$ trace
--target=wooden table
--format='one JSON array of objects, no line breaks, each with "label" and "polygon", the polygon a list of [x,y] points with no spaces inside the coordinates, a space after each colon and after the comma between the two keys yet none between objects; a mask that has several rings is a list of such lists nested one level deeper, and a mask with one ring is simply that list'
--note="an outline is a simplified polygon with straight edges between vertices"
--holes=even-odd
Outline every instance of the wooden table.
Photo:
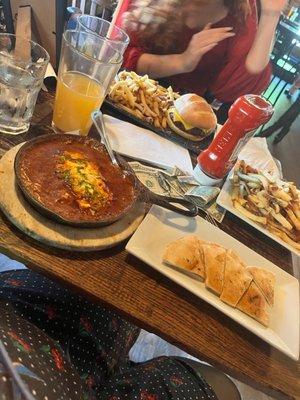
[{"label": "wooden table", "polygon": [[[16,229],[0,213],[0,251],[26,264],[29,268],[48,276],[99,303],[103,303],[116,310],[139,326],[157,334],[196,357],[208,362],[234,377],[278,399],[300,399],[300,364],[288,358],[224,315],[203,301],[167,279],[126,252],[123,245],[107,251],[79,254],[46,247],[24,235]],[[292,260],[289,252],[229,213],[220,227],[222,229],[292,274]],[[26,138],[49,132],[50,128],[52,96],[42,92],[39,98],[33,124]],[[25,137],[8,138],[15,143],[23,141]]]}]

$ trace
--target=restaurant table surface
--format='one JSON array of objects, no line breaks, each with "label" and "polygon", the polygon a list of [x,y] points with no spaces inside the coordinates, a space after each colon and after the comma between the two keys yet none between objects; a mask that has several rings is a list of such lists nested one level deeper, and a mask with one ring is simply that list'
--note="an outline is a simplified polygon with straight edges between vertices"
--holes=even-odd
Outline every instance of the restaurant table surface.
[{"label": "restaurant table surface", "polygon": [[[70,252],[48,247],[28,237],[16,229],[0,212],[0,252],[20,261],[32,269],[49,277],[96,302],[106,305],[118,311],[121,315],[145,329],[158,335],[192,355],[211,364],[241,381],[254,387],[278,399],[300,399],[300,363],[292,360],[211,306],[168,279],[125,251],[125,243],[109,250],[85,253]],[[228,212],[223,222],[219,227],[226,232],[268,259],[289,273],[293,275],[293,264],[290,252]],[[50,93],[42,92],[39,97],[31,127],[27,134],[16,136],[0,136],[0,149],[8,149],[6,139],[13,145],[38,135],[52,132],[51,123],[53,97]]]}]

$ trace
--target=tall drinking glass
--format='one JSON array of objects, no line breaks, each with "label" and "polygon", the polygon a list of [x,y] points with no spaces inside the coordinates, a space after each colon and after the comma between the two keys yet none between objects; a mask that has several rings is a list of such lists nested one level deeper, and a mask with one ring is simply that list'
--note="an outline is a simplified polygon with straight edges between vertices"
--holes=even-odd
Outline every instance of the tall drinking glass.
[{"label": "tall drinking glass", "polygon": [[112,47],[109,41],[96,35],[80,31],[66,30],[63,36],[63,42],[59,69],[53,118],[53,126],[57,133],[71,132],[86,136],[92,124],[91,116],[91,112],[100,108],[104,99],[108,86],[117,73],[122,63],[122,57],[120,53]]},{"label": "tall drinking glass", "polygon": [[41,88],[47,65],[49,61],[49,56],[46,50],[36,43],[11,34],[0,34],[0,133],[16,135],[26,132],[29,128],[30,122],[36,102],[38,94]]},{"label": "tall drinking glass", "polygon": [[112,27],[111,23],[101,18],[95,16],[87,15],[80,15],[77,19],[77,30],[96,34],[101,37],[107,37],[109,32],[109,41],[113,48],[117,50],[123,55],[130,41],[129,37],[125,31],[120,28],[116,26]]}]

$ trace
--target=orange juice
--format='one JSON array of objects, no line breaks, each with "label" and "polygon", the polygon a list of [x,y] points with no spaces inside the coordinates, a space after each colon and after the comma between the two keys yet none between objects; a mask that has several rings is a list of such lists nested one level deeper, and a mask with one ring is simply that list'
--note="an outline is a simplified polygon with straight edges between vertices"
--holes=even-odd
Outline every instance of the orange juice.
[{"label": "orange juice", "polygon": [[56,95],[53,118],[53,123],[58,131],[66,132],[79,131],[79,135],[87,135],[92,124],[91,116],[91,112],[100,108],[104,98],[104,91],[102,86],[96,81],[86,75],[75,72],[68,72],[59,77],[57,84]]}]

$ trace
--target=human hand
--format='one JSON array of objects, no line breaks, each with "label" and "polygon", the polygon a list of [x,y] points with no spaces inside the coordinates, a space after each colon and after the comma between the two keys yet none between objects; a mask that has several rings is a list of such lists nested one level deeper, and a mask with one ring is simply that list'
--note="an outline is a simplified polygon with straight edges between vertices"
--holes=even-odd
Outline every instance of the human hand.
[{"label": "human hand", "polygon": [[210,28],[211,24],[208,24],[201,32],[194,34],[191,40],[188,45],[187,49],[180,55],[182,60],[183,72],[190,72],[194,70],[198,64],[203,55],[210,51],[213,48],[220,42],[235,35],[232,31],[232,27]]},{"label": "human hand", "polygon": [[261,0],[262,13],[263,12],[267,12],[276,14],[276,13],[280,14],[285,8],[287,6],[288,0]]}]

